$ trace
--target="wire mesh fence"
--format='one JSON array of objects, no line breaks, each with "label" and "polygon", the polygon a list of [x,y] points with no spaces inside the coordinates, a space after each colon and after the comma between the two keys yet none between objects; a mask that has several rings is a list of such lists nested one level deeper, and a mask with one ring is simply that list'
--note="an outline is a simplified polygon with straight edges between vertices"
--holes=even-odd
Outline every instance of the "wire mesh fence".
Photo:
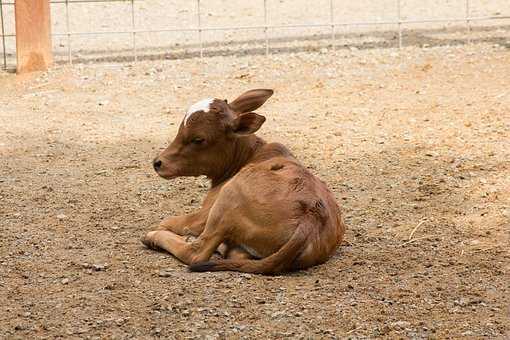
[{"label": "wire mesh fence", "polygon": [[[340,45],[339,38],[349,32],[355,32],[361,36],[371,30],[393,32],[393,47],[402,47],[406,44],[404,31],[410,27],[424,25],[430,28],[436,24],[453,25],[464,30],[466,42],[471,39],[473,26],[479,23],[495,23],[510,19],[510,2],[506,0],[494,0],[489,3],[478,0],[425,1],[411,0],[360,0],[358,7],[345,0],[320,0],[313,3],[309,1],[257,0],[251,2],[210,0],[174,1],[127,0],[52,0],[52,4],[54,50],[57,62],[83,61],[83,54],[103,54],[114,60],[137,60],[149,50],[159,49],[164,56],[177,49],[186,49],[190,55],[202,57],[216,45],[235,40],[242,50],[255,51],[249,48],[252,43],[257,46],[257,53],[269,54],[277,49],[271,44],[281,41],[296,40],[319,36],[332,50]],[[15,61],[14,1],[0,0],[2,67],[6,68]],[[95,44],[77,43],[79,39],[101,37]],[[116,16],[122,18],[123,25],[107,25]],[[204,36],[215,32],[229,32],[211,39]],[[153,25],[155,21],[165,23],[165,14],[173,25]],[[156,34],[167,34],[166,38],[151,42]],[[89,6],[104,6],[94,12]],[[155,13],[161,16],[154,21],[150,21]],[[421,6],[422,14],[416,9]]]}]

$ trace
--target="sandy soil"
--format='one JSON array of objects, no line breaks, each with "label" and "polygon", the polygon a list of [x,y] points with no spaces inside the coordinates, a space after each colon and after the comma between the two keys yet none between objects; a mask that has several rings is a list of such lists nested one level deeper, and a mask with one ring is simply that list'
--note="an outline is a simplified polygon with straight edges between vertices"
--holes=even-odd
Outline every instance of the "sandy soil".
[{"label": "sandy soil", "polygon": [[[345,50],[325,53],[296,53],[261,56],[149,61],[133,64],[62,66],[30,79],[0,72],[0,227],[0,338],[241,338],[506,338],[510,336],[509,310],[510,146],[510,51],[503,45],[479,43],[471,46],[392,49]],[[204,179],[180,179],[168,182],[153,174],[150,161],[175,133],[187,105],[206,96],[232,98],[246,89],[271,86],[277,92],[261,111],[268,119],[260,134],[268,140],[284,142],[312,171],[328,183],[345,212],[348,229],[345,242],[329,262],[313,269],[282,276],[269,277],[228,273],[191,273],[170,255],[146,250],[138,240],[152,224],[171,214],[180,214],[197,209],[208,185]]]}]

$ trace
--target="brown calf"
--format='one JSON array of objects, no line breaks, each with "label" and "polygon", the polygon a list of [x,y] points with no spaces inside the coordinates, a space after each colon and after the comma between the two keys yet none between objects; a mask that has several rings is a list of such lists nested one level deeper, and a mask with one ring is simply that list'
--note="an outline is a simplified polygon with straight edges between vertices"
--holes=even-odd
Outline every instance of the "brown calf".
[{"label": "brown calf", "polygon": [[[200,210],[189,215],[169,217],[163,220],[156,230],[149,232],[141,241],[152,249],[164,249],[188,265],[192,271],[211,271],[228,270],[253,273],[271,274],[305,268],[325,262],[333,253],[342,240],[345,228],[339,208],[333,196],[324,183],[314,176],[294,158],[285,146],[275,143],[267,143],[254,134],[265,121],[265,117],[251,111],[258,108],[273,94],[272,90],[259,89],[246,92],[229,104],[226,100],[206,99],[191,106],[184,119],[174,140],[153,162],[156,172],[164,178],[170,179],[182,176],[208,176],[212,184]],[[224,259],[210,261],[211,256],[218,249],[223,249]],[[198,236],[196,240],[187,243],[186,235]]]}]

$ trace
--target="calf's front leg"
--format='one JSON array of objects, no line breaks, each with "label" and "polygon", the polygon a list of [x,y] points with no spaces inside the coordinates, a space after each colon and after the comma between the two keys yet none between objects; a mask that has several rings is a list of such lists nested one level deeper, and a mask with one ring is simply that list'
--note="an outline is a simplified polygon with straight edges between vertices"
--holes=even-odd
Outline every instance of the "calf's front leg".
[{"label": "calf's front leg", "polygon": [[216,250],[223,240],[223,235],[217,232],[211,233],[207,232],[207,230],[200,235],[197,239],[192,242],[188,243],[185,238],[170,231],[166,230],[156,230],[148,233],[142,241],[147,247],[157,249],[157,248],[165,250],[173,255],[184,263],[189,265],[194,263],[208,260]]},{"label": "calf's front leg", "polygon": [[191,235],[192,236],[199,236],[204,229],[209,211],[209,209],[203,209],[203,208],[197,212],[185,215],[179,216],[173,216],[165,218],[154,230],[165,230],[170,231],[178,235],[185,236]]},{"label": "calf's front leg", "polygon": [[164,219],[155,230],[168,230],[178,235],[185,236],[191,235],[196,237],[200,235],[203,231],[207,221],[209,213],[221,188],[221,185],[210,190],[205,198],[199,211],[190,214],[179,216],[172,216]]},{"label": "calf's front leg", "polygon": [[204,229],[197,239],[191,242],[186,242],[185,238],[168,230],[157,230],[149,232],[142,241],[147,247],[155,249],[163,249],[170,253],[186,264],[190,264],[208,260],[217,249],[220,244],[225,240],[225,236],[228,231],[224,224],[220,223],[222,219],[221,209],[208,218]]}]

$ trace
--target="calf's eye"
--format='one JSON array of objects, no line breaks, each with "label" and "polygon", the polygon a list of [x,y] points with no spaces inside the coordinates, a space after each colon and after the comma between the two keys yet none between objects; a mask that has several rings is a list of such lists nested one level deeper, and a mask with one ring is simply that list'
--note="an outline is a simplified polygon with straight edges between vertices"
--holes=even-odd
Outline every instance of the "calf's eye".
[{"label": "calf's eye", "polygon": [[204,139],[199,137],[196,137],[194,138],[190,141],[194,144],[200,145],[201,144],[205,141]]}]

